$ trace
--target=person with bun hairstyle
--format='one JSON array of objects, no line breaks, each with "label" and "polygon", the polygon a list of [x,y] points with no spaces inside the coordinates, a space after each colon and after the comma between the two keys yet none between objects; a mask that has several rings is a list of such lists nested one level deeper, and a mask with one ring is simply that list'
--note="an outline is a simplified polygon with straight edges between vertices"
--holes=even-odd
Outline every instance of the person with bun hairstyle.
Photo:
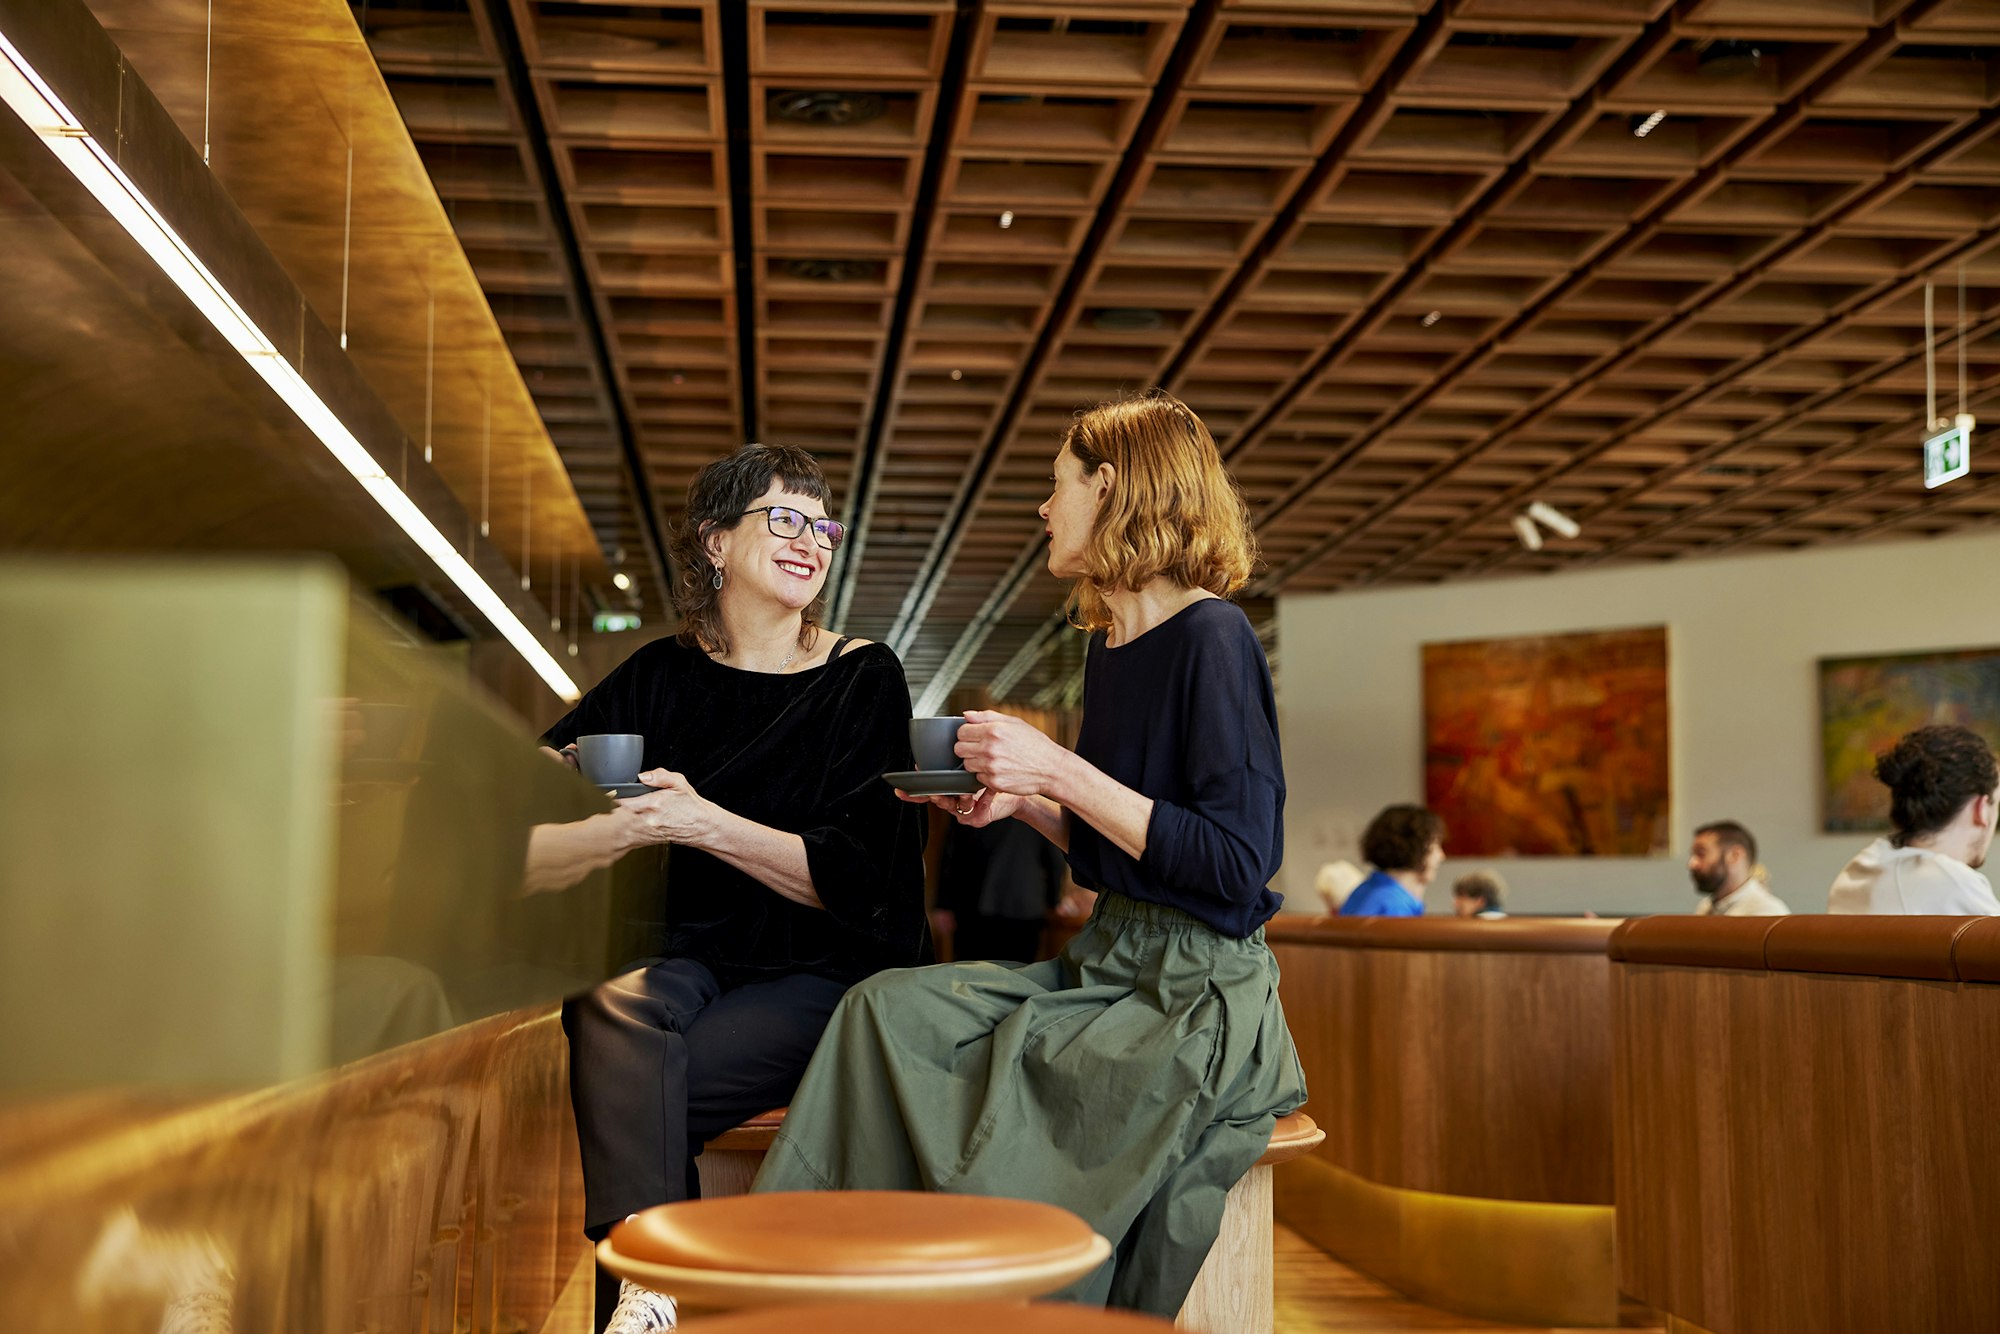
[{"label": "person with bun hairstyle", "polygon": [[1910,732],[1877,758],[1874,775],[1891,790],[1893,835],[1875,840],[1850,862],[1832,885],[1828,906],[1829,913],[2000,915],[2000,901],[1980,869],[1993,842],[2000,813],[2000,766],[1985,739],[1963,726],[1937,725]]},{"label": "person with bun hairstyle", "polygon": [[1264,925],[1281,903],[1268,884],[1282,861],[1284,781],[1269,663],[1245,612],[1225,599],[1249,578],[1256,554],[1248,512],[1204,423],[1174,397],[1153,393],[1097,406],[1072,422],[1054,458],[1051,498],[1042,505],[1051,575],[1072,582],[1070,620],[1088,633],[1080,730],[1074,751],[1003,711],[968,711],[955,750],[983,788],[976,796],[933,799],[963,825],[1020,821],[1062,850],[1078,884],[1098,892],[1092,917],[1056,959],[1024,966],[969,963],[884,972],[848,991],[826,1032],[755,1184],[756,1190],[923,1189],[1034,1200],[1069,1208],[1114,1245],[1111,1259],[1063,1296],[1173,1317],[1218,1235],[1227,1192],[1264,1152],[1275,1120],[1305,1102],[1305,1082],[1284,1017]]}]

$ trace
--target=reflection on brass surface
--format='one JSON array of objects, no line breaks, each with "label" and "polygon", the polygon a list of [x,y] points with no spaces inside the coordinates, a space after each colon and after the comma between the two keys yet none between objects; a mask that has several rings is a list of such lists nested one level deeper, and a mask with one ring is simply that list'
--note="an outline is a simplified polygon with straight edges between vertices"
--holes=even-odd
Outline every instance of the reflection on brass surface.
[{"label": "reflection on brass surface", "polygon": [[0,1307],[6,1330],[538,1331],[586,1249],[558,999],[608,975],[612,900],[656,892],[657,863],[638,858],[565,887],[524,888],[524,858],[535,825],[588,817],[610,803],[555,762],[423,646],[352,595],[330,563],[0,563],[0,838]]},{"label": "reflection on brass surface", "polygon": [[9,1331],[198,1331],[202,1332],[539,1331],[587,1246],[582,1236],[580,1175],[567,1093],[566,1049],[553,1006],[484,1020],[330,1073],[262,1092],[174,1105],[157,1099],[74,1097],[27,1106],[0,1102],[0,1125],[54,1117],[68,1124],[29,1158],[0,1153],[0,1306]]},{"label": "reflection on brass surface", "polygon": [[[523,893],[524,852],[534,824],[582,818],[609,805],[380,615],[353,599],[336,571],[317,563],[184,563],[0,565],[0,734],[0,831],[9,850],[0,877],[0,1090],[26,1093],[105,1088],[238,1089],[290,1079],[484,1016],[554,1000],[607,976],[612,873],[598,873],[560,893]],[[654,868],[634,857],[615,874],[641,880]]]},{"label": "reflection on brass surface", "polygon": [[1613,1326],[1620,1319],[1613,1256],[1614,1210],[1608,1206],[1528,1203],[1446,1195],[1382,1185],[1357,1175],[1316,1154],[1275,1167],[1276,1217],[1328,1252],[1425,1304],[1482,1318],[1536,1325]]}]

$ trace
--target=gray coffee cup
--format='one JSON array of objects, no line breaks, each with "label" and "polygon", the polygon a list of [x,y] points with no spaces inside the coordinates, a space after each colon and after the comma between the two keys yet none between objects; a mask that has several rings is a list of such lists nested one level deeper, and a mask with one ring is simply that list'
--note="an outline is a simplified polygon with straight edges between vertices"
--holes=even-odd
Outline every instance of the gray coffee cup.
[{"label": "gray coffee cup", "polygon": [[584,777],[595,786],[614,786],[636,782],[643,755],[644,737],[638,734],[596,734],[577,737],[575,744],[579,768]]},{"label": "gray coffee cup", "polygon": [[963,763],[954,750],[957,735],[966,720],[961,716],[913,718],[909,725],[909,734],[915,762],[919,771],[963,770]]}]

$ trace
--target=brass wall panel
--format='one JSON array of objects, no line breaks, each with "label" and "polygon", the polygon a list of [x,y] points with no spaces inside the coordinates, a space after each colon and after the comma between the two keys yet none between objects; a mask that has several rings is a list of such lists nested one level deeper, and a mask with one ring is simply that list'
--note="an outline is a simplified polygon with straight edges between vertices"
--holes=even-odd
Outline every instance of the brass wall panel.
[{"label": "brass wall panel", "polygon": [[658,861],[637,857],[559,893],[524,893],[524,858],[533,826],[606,810],[607,800],[541,754],[504,715],[363,602],[329,563],[0,564],[0,729],[11,739],[0,760],[0,993],[0,1092],[35,1094],[108,1088],[239,1089],[291,1079],[474,1019],[556,999],[607,975],[613,879],[650,895]]}]

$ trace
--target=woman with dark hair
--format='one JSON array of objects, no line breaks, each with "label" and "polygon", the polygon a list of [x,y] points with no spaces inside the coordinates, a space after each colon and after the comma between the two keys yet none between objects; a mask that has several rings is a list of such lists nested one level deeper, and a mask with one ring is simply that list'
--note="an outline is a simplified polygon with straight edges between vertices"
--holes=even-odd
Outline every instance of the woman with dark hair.
[{"label": "woman with dark hair", "polygon": [[[679,636],[642,646],[545,734],[560,759],[579,735],[634,732],[645,737],[641,781],[653,788],[586,822],[539,830],[531,855],[540,882],[571,881],[640,847],[668,845],[653,953],[564,1009],[590,1237],[600,1239],[629,1213],[699,1194],[692,1161],[708,1138],[789,1099],[830,1015],[849,986],[878,970],[927,960],[920,812],[898,800],[879,775],[910,768],[909,695],[899,660],[886,646],[829,634],[818,626],[819,598],[844,525],[826,515],[827,484],[816,460],[800,449],[750,444],[698,474],[673,539]],[[598,1312],[620,1334],[672,1328],[671,1300],[600,1274]]]},{"label": "woman with dark hair", "polygon": [[841,1004],[756,1183],[757,1189],[905,1188],[1035,1199],[1071,1208],[1114,1244],[1113,1259],[1067,1295],[1171,1316],[1180,1306],[1217,1234],[1227,1191],[1264,1151],[1275,1118],[1304,1102],[1304,1082],[1277,996],[1278,971],[1262,931],[1281,901],[1267,886],[1281,859],[1284,782],[1268,661],[1243,611],[1223,599],[1246,582],[1255,556],[1248,515],[1205,425],[1179,401],[1157,394],[1099,406],[1073,422],[1054,460],[1052,497],[1043,506],[1050,573],[1074,582],[1070,616],[1089,632],[1080,734],[1073,753],[1017,717],[995,711],[968,712],[956,750],[984,788],[976,796],[933,799],[967,826],[1020,820],[1063,851],[1078,884],[1099,891],[1093,916],[1057,959],[1025,966],[972,963],[885,973],[857,986]]},{"label": "woman with dark hair", "polygon": [[2000,766],[1987,742],[1967,727],[1940,725],[1913,730],[1876,758],[1875,776],[1890,789],[1892,836],[1875,840],[1849,863],[1832,886],[1827,910],[1832,913],[2000,915],[2000,900],[1981,871],[1995,835],[1996,819],[2000,817]]},{"label": "woman with dark hair", "polygon": [[1361,852],[1374,869],[1343,902],[1341,916],[1421,916],[1424,912],[1423,897],[1444,859],[1445,824],[1442,818],[1423,806],[1402,804],[1386,807],[1372,819],[1363,834]]},{"label": "woman with dark hair", "polygon": [[1459,877],[1453,886],[1453,904],[1455,917],[1491,920],[1498,920],[1507,917],[1504,905],[1506,889],[1505,881],[1496,870],[1480,869]]}]

